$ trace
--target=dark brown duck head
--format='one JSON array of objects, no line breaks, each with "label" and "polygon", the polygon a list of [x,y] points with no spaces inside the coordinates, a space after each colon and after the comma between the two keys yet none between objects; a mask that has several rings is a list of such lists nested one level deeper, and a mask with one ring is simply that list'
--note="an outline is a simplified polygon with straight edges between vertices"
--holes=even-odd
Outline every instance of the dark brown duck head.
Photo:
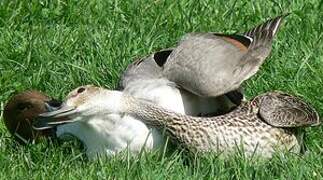
[{"label": "dark brown duck head", "polygon": [[285,127],[283,128],[314,126],[320,125],[320,120],[318,112],[308,103],[303,100],[299,97],[294,96],[278,91],[268,92],[263,94],[256,97],[250,102],[253,107],[254,111],[266,122],[271,125],[275,127]]},{"label": "dark brown duck head", "polygon": [[40,114],[53,110],[53,108],[59,107],[62,103],[60,101],[53,99],[42,93],[37,91],[26,91],[19,93],[15,95],[9,100],[4,109],[4,122],[6,127],[9,131],[12,136],[21,144],[32,143],[38,142],[41,137],[46,137],[50,135],[50,131],[37,131],[33,130],[32,125],[33,120]]}]

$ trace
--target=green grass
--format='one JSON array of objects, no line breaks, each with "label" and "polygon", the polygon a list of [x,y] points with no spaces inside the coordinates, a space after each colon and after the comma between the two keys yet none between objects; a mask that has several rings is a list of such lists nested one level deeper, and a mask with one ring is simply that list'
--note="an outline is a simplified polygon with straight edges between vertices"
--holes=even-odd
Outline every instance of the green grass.
[{"label": "green grass", "polygon": [[[177,40],[186,33],[196,31],[241,32],[279,14],[288,12],[292,13],[284,22],[274,42],[272,53],[258,74],[244,84],[247,96],[251,97],[270,90],[281,90],[296,95],[300,95],[309,102],[323,115],[323,4],[323,0],[295,1],[237,1],[233,0],[223,1],[207,0],[200,2],[194,0],[180,1],[151,1],[145,0],[133,1],[76,0],[50,1],[46,0],[34,1],[2,0],[0,6],[0,110],[14,92],[29,89],[38,89],[54,97],[62,98],[72,89],[83,84],[94,84],[110,88],[116,87],[120,74],[133,59],[176,44]],[[78,179],[83,177],[97,179],[105,178],[180,179],[212,179],[216,178],[245,179],[257,178],[280,179],[323,179],[323,127],[307,128],[308,135],[307,143],[311,153],[301,157],[291,154],[284,157],[278,155],[270,161],[252,160],[237,156],[224,160],[211,156],[199,157],[194,161],[185,159],[181,153],[175,153],[162,157],[160,153],[146,153],[139,157],[129,157],[122,155],[92,162],[86,160],[75,143],[64,144],[60,146],[46,143],[24,147],[15,145],[1,122],[0,129],[0,179],[51,178],[67,178]]]}]

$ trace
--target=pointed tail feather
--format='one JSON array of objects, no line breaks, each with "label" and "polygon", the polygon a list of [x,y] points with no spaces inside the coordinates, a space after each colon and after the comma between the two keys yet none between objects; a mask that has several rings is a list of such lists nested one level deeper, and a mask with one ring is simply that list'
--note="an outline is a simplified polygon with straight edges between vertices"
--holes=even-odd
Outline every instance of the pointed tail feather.
[{"label": "pointed tail feather", "polygon": [[269,20],[248,31],[242,34],[245,36],[251,39],[252,41],[252,42],[249,47],[250,48],[257,46],[257,45],[269,42],[271,42],[273,38],[277,32],[281,24],[283,18],[284,18],[290,14],[285,14]]},{"label": "pointed tail feather", "polygon": [[282,15],[268,21],[252,29],[245,33],[244,32],[244,36],[248,38],[252,41],[248,48],[248,51],[241,60],[240,63],[240,68],[238,72],[240,77],[241,77],[245,80],[249,78],[257,72],[259,68],[267,57],[268,57],[271,51],[272,47],[272,41],[274,37],[278,30],[283,18],[287,16],[288,15]]}]

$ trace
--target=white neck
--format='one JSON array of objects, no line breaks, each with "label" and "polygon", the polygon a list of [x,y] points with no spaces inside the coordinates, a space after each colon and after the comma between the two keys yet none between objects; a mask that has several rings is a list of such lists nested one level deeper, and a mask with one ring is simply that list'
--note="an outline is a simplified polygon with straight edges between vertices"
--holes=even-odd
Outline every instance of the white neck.
[{"label": "white neck", "polygon": [[105,93],[102,97],[99,93],[99,95],[97,99],[96,97],[94,103],[99,104],[103,107],[102,110],[106,113],[114,113],[118,114],[120,113],[122,114],[124,110],[123,100],[124,94],[123,96],[123,92],[119,91],[112,91],[108,90],[110,91],[105,91],[101,93]]},{"label": "white neck", "polygon": [[[73,135],[83,142],[86,147],[86,152],[89,157],[92,158],[98,155],[112,155],[129,147],[131,152],[139,152],[144,145],[147,149],[158,148],[163,143],[162,138],[159,133],[154,132],[151,134],[148,127],[144,123],[137,119],[124,114],[127,113],[127,105],[132,98],[125,94],[119,91],[105,91],[100,93],[106,93],[93,98],[93,99],[90,103],[96,103],[101,104],[85,113],[81,120],[69,124],[58,126],[56,133],[58,137],[64,137],[64,135],[69,134]],[[93,110],[95,113],[89,112]],[[87,116],[86,113],[90,113]]]}]

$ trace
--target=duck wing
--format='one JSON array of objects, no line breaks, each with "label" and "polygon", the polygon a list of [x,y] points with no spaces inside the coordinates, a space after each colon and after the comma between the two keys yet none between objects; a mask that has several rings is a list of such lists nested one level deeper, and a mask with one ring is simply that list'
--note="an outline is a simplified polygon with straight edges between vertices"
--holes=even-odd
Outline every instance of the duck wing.
[{"label": "duck wing", "polygon": [[320,124],[319,116],[315,109],[305,102],[299,98],[284,93],[278,92],[272,92],[264,95],[261,98],[259,106],[259,114],[262,119],[269,124],[276,127],[292,127],[313,126]]},{"label": "duck wing", "polygon": [[164,65],[163,73],[165,77],[191,92],[200,96],[218,96],[237,89],[245,80],[249,78],[257,72],[259,68],[271,51],[272,41],[284,16],[279,16],[260,25],[241,35],[226,35],[215,33],[193,33],[186,35],[176,48],[172,51]]},{"label": "duck wing", "polygon": [[176,110],[180,112],[185,111],[185,113],[196,116],[206,116],[209,114],[222,114],[228,112],[234,107],[240,104],[243,98],[242,88],[218,97],[201,97],[191,93],[182,88],[173,82],[164,77],[162,72],[166,61],[173,50],[174,49],[164,49],[156,52],[144,58],[139,59],[130,64],[124,72],[121,77],[118,90],[121,90],[136,97],[152,101],[158,104],[176,111]]},{"label": "duck wing", "polygon": [[138,59],[131,63],[123,73],[120,80],[119,84],[119,88],[121,90],[134,84],[140,83],[144,80],[153,80],[162,77],[162,66],[158,65],[164,63],[169,55],[172,51],[172,49],[165,49],[143,58]]},{"label": "duck wing", "polygon": [[[142,88],[142,86],[151,86],[153,85],[158,86],[162,85],[166,83],[170,86],[178,88],[182,88],[180,86],[176,85],[177,84],[166,79],[163,73],[164,66],[170,55],[174,49],[165,49],[156,52],[146,57],[138,59],[131,63],[123,73],[120,80],[118,90],[124,90],[131,94],[135,91],[138,91],[138,88]],[[244,97],[243,94],[243,90],[241,87],[236,89],[225,94],[224,96],[230,100],[234,105],[239,105]]]}]

